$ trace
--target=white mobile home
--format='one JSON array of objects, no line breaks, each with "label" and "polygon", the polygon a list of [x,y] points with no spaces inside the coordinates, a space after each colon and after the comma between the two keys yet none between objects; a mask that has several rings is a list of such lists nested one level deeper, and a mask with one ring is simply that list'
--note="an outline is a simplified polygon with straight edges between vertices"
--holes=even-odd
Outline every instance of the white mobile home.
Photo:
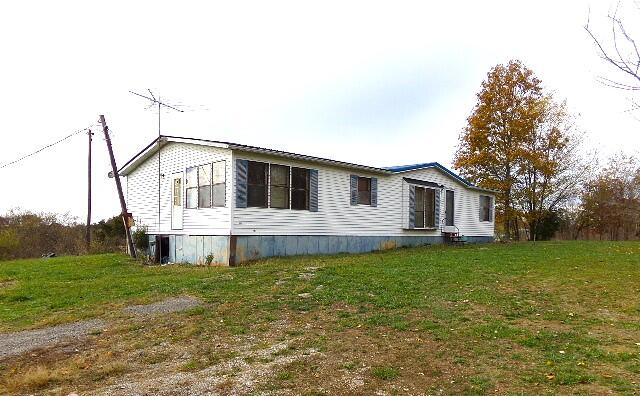
[{"label": "white mobile home", "polygon": [[151,253],[163,262],[213,263],[228,265],[265,257],[306,254],[357,253],[397,247],[448,242],[488,242],[494,239],[494,192],[474,185],[437,163],[431,163],[381,168],[232,143],[161,135],[121,168],[119,174],[126,177],[127,204],[137,227],[145,227],[150,237]]}]

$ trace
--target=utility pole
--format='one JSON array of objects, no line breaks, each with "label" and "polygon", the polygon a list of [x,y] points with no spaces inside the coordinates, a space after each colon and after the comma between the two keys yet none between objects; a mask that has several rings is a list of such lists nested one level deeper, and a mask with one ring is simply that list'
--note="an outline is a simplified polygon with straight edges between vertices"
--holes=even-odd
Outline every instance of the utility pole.
[{"label": "utility pole", "polygon": [[86,244],[87,252],[89,252],[91,243],[91,221],[92,199],[92,136],[93,134],[90,128],[88,131],[88,175],[87,173],[88,181],[87,213],[86,234]]},{"label": "utility pole", "polygon": [[120,202],[122,219],[124,224],[128,248],[130,255],[134,258],[136,258],[136,252],[133,243],[129,226],[128,215],[126,204],[123,194],[116,163],[107,126],[104,115],[99,115],[99,121],[102,125],[109,154],[112,169],[112,173],[115,180]]}]

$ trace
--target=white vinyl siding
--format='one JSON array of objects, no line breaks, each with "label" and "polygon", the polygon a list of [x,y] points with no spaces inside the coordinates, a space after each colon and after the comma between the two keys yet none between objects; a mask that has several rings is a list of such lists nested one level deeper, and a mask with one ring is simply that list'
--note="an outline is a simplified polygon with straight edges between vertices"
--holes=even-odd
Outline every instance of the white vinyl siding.
[{"label": "white vinyl siding", "polygon": [[[404,177],[433,182],[445,186],[440,192],[440,221],[445,218],[446,206],[445,190],[449,190],[454,191],[454,225],[458,227],[461,235],[470,236],[494,236],[494,222],[480,222],[478,214],[479,212],[479,195],[487,195],[487,193],[472,189],[466,187],[456,180],[435,168],[425,169],[403,172],[393,176]],[[409,220],[408,205],[409,183],[404,182],[402,190],[407,203],[403,206],[403,224],[408,225]]]},{"label": "white vinyl siding", "polygon": [[[493,236],[494,222],[479,222],[479,195],[486,193],[466,188],[463,184],[438,169],[433,168],[404,172],[388,175],[304,161],[292,160],[276,156],[251,153],[195,144],[172,142],[163,147],[161,155],[161,173],[165,175],[161,180],[161,227],[157,227],[157,190],[158,186],[157,153],[151,156],[127,176],[127,201],[129,209],[138,225],[147,225],[149,233],[176,233],[190,235],[301,235],[421,236],[440,236],[439,222],[445,217],[445,200],[444,190],[436,189],[436,193],[440,194],[438,226],[433,230],[408,230],[408,184],[403,177],[438,183],[455,192],[455,224],[464,236]],[[238,209],[235,204],[236,194],[236,158],[317,170],[318,194],[318,211],[250,207]],[[226,183],[225,187],[226,207],[184,209],[184,225],[181,231],[171,230],[171,175],[180,172],[184,173],[187,168],[225,160]],[[353,174],[364,177],[377,178],[377,206],[361,205],[351,205],[351,178]]]},{"label": "white vinyl siding", "polygon": [[[128,209],[133,215],[137,225],[147,226],[150,234],[158,233],[196,235],[228,235],[230,231],[232,182],[231,150],[227,149],[193,144],[171,142],[161,149],[161,173],[165,175],[161,180],[161,225],[158,231],[158,170],[157,165],[158,157],[156,153],[141,164],[127,176],[127,201]],[[226,207],[218,207],[194,209],[184,209],[183,230],[171,230],[171,175],[180,172],[185,172],[187,168],[226,160]]]},{"label": "white vinyl siding", "polygon": [[[478,196],[476,192],[465,188],[457,181],[437,170],[430,169],[399,173],[390,176],[363,172],[357,172],[360,176],[377,178],[377,207],[362,205],[352,206],[350,202],[350,178],[352,170],[279,158],[270,156],[235,151],[233,165],[235,170],[235,159],[242,159],[318,169],[318,212],[300,211],[264,208],[236,208],[233,201],[233,210],[232,233],[236,235],[359,235],[380,236],[425,235],[437,236],[441,235],[439,228],[432,230],[406,230],[406,224],[408,192],[407,183],[402,180],[404,176],[443,184],[456,193],[456,201],[455,220],[462,234],[470,236],[493,236],[493,223],[484,223],[481,227],[478,220]],[[440,204],[440,219],[444,215],[445,198],[441,195]]]}]

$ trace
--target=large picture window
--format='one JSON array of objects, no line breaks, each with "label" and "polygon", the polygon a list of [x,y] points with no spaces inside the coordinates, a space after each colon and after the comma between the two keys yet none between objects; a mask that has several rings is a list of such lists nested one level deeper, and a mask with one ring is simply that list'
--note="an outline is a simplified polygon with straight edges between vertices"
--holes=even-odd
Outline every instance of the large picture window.
[{"label": "large picture window", "polygon": [[186,173],[186,207],[191,209],[196,208],[202,208],[221,207],[225,206],[226,198],[226,165],[225,161],[221,161],[210,164],[206,164],[195,167],[187,168]]},{"label": "large picture window", "polygon": [[435,228],[435,190],[430,188],[419,187],[415,186],[415,228]]},{"label": "large picture window", "polygon": [[247,161],[247,207],[263,207],[300,210],[310,210],[310,170],[304,168],[292,167],[284,165],[273,164],[251,161]]}]

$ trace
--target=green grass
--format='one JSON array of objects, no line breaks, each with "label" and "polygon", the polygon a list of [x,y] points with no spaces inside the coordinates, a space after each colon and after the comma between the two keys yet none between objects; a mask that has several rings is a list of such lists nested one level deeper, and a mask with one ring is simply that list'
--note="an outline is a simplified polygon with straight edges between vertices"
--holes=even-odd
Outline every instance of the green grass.
[{"label": "green grass", "polygon": [[[146,267],[118,255],[104,255],[0,262],[0,331],[20,330],[92,317],[119,319],[122,306],[154,301],[169,296],[189,294],[201,298],[210,305],[181,314],[189,331],[168,331],[170,322],[151,336],[148,328],[131,324],[126,334],[143,348],[159,337],[171,343],[201,343],[207,346],[217,336],[239,337],[264,334],[276,322],[285,318],[289,326],[281,332],[281,338],[298,340],[300,348],[313,348],[333,358],[312,368],[283,371],[274,378],[292,387],[314,382],[326,367],[326,378],[333,378],[335,371],[350,372],[361,365],[369,368],[373,379],[411,384],[421,392],[446,380],[455,393],[572,393],[600,393],[604,389],[631,394],[640,391],[637,378],[640,367],[640,295],[640,242],[546,242],[503,245],[499,244],[458,248],[434,247],[407,249],[368,254],[269,259],[249,266],[235,268],[176,266]],[[197,370],[215,360],[203,354],[183,363],[182,370]],[[300,388],[299,393],[312,393],[320,390]],[[315,274],[307,280],[299,274],[311,272]],[[160,353],[160,360],[170,358]]]}]

